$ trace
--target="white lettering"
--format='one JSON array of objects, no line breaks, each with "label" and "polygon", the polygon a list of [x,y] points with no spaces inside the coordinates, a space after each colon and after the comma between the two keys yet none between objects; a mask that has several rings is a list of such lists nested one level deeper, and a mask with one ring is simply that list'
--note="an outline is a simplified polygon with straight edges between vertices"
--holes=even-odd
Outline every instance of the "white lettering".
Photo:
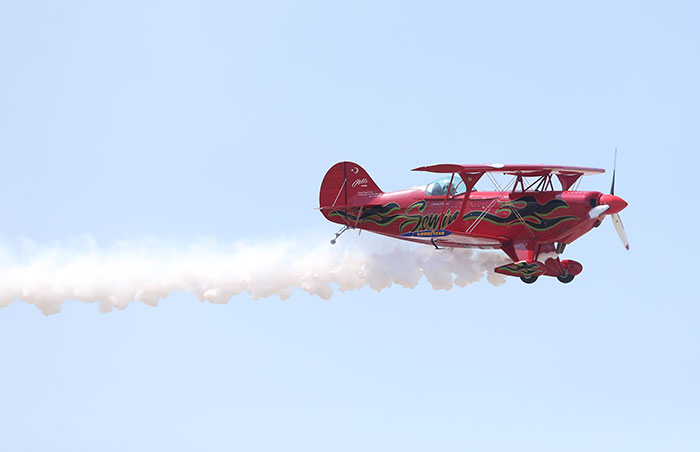
[{"label": "white lettering", "polygon": [[367,178],[360,178],[362,179],[357,179],[353,181],[352,186],[352,188],[355,188],[359,186],[363,186],[364,188],[368,182]]}]

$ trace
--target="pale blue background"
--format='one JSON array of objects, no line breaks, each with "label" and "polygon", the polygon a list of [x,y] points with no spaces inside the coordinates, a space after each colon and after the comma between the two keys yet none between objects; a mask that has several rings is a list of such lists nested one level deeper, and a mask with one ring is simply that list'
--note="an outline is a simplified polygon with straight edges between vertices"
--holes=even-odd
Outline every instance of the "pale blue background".
[{"label": "pale blue background", "polygon": [[[335,162],[350,159],[362,164],[385,191],[426,182],[425,176],[407,170],[429,163],[550,163],[611,167],[613,148],[619,147],[617,192],[631,203],[623,216],[633,249],[626,253],[608,222],[568,248],[566,256],[584,263],[585,272],[567,287],[549,278],[529,287],[514,279],[499,288],[483,282],[462,289],[436,292],[423,282],[415,291],[396,287],[377,293],[368,289],[338,294],[329,303],[297,291],[285,302],[238,296],[227,305],[202,304],[189,295],[175,294],[154,308],[141,304],[104,315],[95,306],[69,301],[61,314],[48,317],[19,301],[0,311],[0,450],[15,451],[297,451],[462,451],[696,451],[700,449],[700,309],[696,293],[698,209],[696,205],[700,60],[699,9],[694,2],[242,2],[6,2],[0,6],[0,238],[7,244],[27,237],[44,244],[89,235],[107,245],[115,240],[154,237],[186,242],[203,235],[223,241],[256,241],[315,233],[324,243],[336,228],[314,210],[323,173]],[[611,175],[588,178],[582,187],[607,191]]]}]

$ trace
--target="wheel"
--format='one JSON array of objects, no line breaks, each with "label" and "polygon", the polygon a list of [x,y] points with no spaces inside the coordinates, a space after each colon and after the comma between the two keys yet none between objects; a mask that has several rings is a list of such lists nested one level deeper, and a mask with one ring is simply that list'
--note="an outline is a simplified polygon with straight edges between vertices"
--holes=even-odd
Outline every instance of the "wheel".
[{"label": "wheel", "polygon": [[538,276],[533,276],[525,277],[527,276],[521,276],[520,278],[523,282],[527,284],[531,284],[535,282],[538,278]]},{"label": "wheel", "polygon": [[569,283],[573,280],[575,276],[569,273],[567,269],[563,271],[565,272],[557,276],[557,278],[560,282],[565,283]]}]

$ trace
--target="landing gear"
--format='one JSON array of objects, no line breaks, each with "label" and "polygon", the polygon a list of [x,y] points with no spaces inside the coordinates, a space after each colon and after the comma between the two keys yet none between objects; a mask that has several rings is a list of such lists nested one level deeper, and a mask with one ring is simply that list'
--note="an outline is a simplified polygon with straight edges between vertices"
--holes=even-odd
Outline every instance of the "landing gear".
[{"label": "landing gear", "polygon": [[344,226],[342,229],[335,233],[335,237],[329,241],[333,245],[335,244],[339,236],[343,234],[345,231],[349,229],[349,226]]},{"label": "landing gear", "polygon": [[560,282],[565,283],[569,283],[574,279],[575,275],[571,274],[570,274],[568,270],[564,270],[563,274],[557,275],[557,278]]},{"label": "landing gear", "polygon": [[527,284],[531,284],[538,280],[538,276],[534,275],[535,276],[521,276],[520,278],[523,282]]}]

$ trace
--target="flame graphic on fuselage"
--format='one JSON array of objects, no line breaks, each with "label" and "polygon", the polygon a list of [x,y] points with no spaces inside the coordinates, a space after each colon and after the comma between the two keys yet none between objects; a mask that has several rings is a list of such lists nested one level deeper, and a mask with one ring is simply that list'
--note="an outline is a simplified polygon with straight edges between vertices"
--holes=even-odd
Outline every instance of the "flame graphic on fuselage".
[{"label": "flame graphic on fuselage", "polygon": [[[555,211],[569,206],[566,202],[560,199],[552,199],[542,205],[536,200],[534,196],[528,195],[506,203],[501,203],[501,207],[494,214],[483,211],[470,211],[463,216],[464,221],[470,220],[475,220],[480,217],[485,221],[500,225],[510,226],[516,224],[520,224],[520,217],[531,229],[542,231],[550,229],[566,221],[579,220],[577,216],[568,215],[551,218],[546,218]],[[498,215],[502,213],[508,213],[507,216]]]},{"label": "flame graphic on fuselage", "polygon": [[404,209],[403,213],[399,213],[400,206],[397,202],[392,202],[382,206],[373,206],[364,208],[358,220],[357,215],[341,210],[331,212],[328,216],[338,216],[353,224],[373,223],[379,226],[386,226],[391,224],[397,220],[402,220],[399,227],[400,233],[413,232],[421,230],[440,229],[445,227],[454,221],[459,215],[459,210],[452,212],[449,208],[442,216],[439,214],[424,214],[427,204],[426,200],[420,200],[410,205]]}]

